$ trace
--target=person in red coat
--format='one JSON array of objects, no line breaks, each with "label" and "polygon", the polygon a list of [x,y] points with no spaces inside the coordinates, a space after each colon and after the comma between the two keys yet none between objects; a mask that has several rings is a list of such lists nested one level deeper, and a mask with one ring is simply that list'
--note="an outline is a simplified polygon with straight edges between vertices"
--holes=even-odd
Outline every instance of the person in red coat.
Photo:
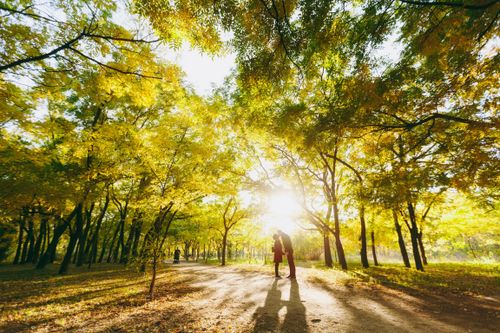
[{"label": "person in red coat", "polygon": [[273,236],[274,242],[274,247],[273,245],[272,250],[274,253],[275,275],[276,278],[280,278],[279,271],[279,265],[282,261],[283,251],[283,249],[280,238],[278,234],[274,234]]}]

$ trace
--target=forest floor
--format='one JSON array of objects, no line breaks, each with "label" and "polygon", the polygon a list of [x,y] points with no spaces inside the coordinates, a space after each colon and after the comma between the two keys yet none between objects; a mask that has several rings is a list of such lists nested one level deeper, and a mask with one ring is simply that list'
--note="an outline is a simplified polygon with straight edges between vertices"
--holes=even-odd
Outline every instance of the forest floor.
[{"label": "forest floor", "polygon": [[0,266],[0,332],[284,332],[289,333],[328,332],[495,332],[500,326],[500,279],[499,266],[429,265],[426,274],[390,265],[345,273],[341,271],[298,267],[298,280],[273,279],[270,266],[246,265],[220,266],[186,263],[163,268],[159,274],[155,300],[151,301],[145,297],[149,279],[133,270],[114,265],[101,265],[91,269],[79,268],[64,276],[57,276],[55,266],[39,272],[28,266]]}]

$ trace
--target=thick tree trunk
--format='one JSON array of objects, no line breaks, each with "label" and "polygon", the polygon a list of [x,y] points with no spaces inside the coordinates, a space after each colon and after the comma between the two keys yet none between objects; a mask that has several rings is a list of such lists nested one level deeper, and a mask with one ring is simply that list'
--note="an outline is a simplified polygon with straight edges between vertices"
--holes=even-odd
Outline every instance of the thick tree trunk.
[{"label": "thick tree trunk", "polygon": [[418,234],[418,240],[420,252],[422,257],[422,261],[424,265],[426,265],[428,264],[426,255],[425,250],[422,239],[423,234],[421,230]]},{"label": "thick tree trunk", "polygon": [[67,272],[75,246],[83,230],[83,219],[82,204],[80,204],[78,209],[76,213],[76,217],[75,230],[70,237],[70,240],[68,244],[67,250],[62,262],[59,270],[59,274],[63,274],[67,273]]},{"label": "thick tree trunk", "polygon": [[398,242],[403,261],[406,267],[410,268],[411,266],[410,262],[405,243],[404,238],[402,234],[402,230],[401,226],[398,221],[397,211],[393,210],[393,217],[395,225],[395,228],[397,232],[398,238]]},{"label": "thick tree trunk", "polygon": [[21,251],[23,243],[24,233],[24,225],[25,223],[24,216],[21,216],[19,220],[19,230],[17,246],[16,253],[14,259],[13,264],[19,264],[21,256]]},{"label": "thick tree trunk", "polygon": [[333,262],[330,244],[329,234],[328,231],[324,231],[323,233],[324,249],[324,253],[325,265],[328,267],[333,267]]},{"label": "thick tree trunk", "polygon": [[366,230],[365,213],[365,209],[364,205],[361,205],[359,212],[360,216],[361,232],[360,236],[361,244],[360,257],[361,255],[361,261],[363,268],[368,268],[369,266],[367,251],[367,243]]},{"label": "thick tree trunk", "polygon": [[377,266],[379,265],[376,253],[375,242],[375,238],[374,231],[371,232],[372,249],[372,253],[373,257],[374,265]]},{"label": "thick tree trunk", "polygon": [[421,259],[418,242],[418,230],[414,208],[412,203],[408,201],[407,203],[410,220],[411,225],[410,228],[412,247],[414,257],[415,265],[417,270],[424,271],[424,268]]}]

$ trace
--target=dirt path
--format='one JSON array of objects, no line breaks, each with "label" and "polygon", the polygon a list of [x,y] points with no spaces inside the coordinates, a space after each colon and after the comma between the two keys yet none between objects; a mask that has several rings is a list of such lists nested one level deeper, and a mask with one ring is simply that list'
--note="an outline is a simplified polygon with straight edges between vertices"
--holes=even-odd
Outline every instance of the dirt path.
[{"label": "dirt path", "polygon": [[466,332],[493,333],[500,325],[500,303],[497,297],[480,297],[448,292],[444,295],[425,289],[418,290],[396,285],[391,287],[359,282],[347,274],[335,270],[323,271],[314,269],[298,268],[298,280],[274,280],[268,266],[233,266],[225,267],[194,264],[181,264],[162,268],[157,281],[156,296],[153,301],[146,299],[149,278],[134,270],[115,265],[103,265],[90,270],[82,268],[66,276],[56,276],[57,266],[46,272],[38,272],[29,267],[16,267],[14,271],[0,269],[0,332],[43,333],[52,332],[101,333],[132,332],[179,333],[218,332],[252,333],[263,332],[307,333],[322,332],[418,332]]},{"label": "dirt path", "polygon": [[422,295],[414,296],[382,286],[359,286],[327,285],[322,281],[309,275],[308,269],[299,269],[297,282],[286,279],[277,280],[260,272],[243,271],[236,268],[193,265],[183,265],[173,268],[187,279],[193,279],[190,285],[203,291],[200,297],[190,300],[187,306],[196,312],[191,317],[197,324],[200,330],[228,332],[284,332],[288,333],[319,332],[495,332],[499,325],[499,304],[496,299],[471,303],[454,296],[443,297],[439,295]]}]

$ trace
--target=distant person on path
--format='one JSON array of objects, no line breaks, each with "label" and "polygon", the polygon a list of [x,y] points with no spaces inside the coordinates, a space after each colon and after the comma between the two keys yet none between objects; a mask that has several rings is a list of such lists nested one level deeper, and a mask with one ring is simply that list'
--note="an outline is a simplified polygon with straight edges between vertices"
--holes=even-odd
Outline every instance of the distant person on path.
[{"label": "distant person on path", "polygon": [[293,254],[293,250],[290,237],[285,233],[279,229],[278,233],[281,239],[283,246],[285,254],[287,257],[290,272],[288,277],[286,278],[295,279],[296,277],[296,272]]},{"label": "distant person on path", "polygon": [[274,247],[273,245],[272,250],[274,253],[275,275],[276,278],[282,278],[279,274],[279,265],[282,261],[283,252],[283,248],[278,234],[274,234],[273,236],[274,242]]},{"label": "distant person on path", "polygon": [[179,264],[180,262],[180,257],[181,251],[178,247],[174,252],[174,259],[173,263],[175,264]]}]

